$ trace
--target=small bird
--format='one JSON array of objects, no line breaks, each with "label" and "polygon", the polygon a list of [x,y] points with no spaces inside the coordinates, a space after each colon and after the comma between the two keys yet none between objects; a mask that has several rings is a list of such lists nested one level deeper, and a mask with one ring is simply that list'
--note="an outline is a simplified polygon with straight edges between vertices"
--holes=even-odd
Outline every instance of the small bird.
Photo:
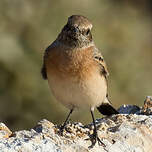
[{"label": "small bird", "polygon": [[93,133],[90,137],[92,144],[90,147],[93,147],[97,140],[101,145],[102,143],[98,136],[93,111],[94,113],[94,108],[97,108],[101,114],[109,116],[113,114],[118,114],[118,111],[114,109],[108,99],[107,86],[107,78],[109,74],[107,68],[106,64],[100,52],[95,45],[92,36],[91,32],[92,26],[91,22],[85,17],[81,15],[73,15],[68,18],[67,24],[63,28],[61,32],[56,39],[45,51],[44,55],[42,68],[41,72],[44,79],[47,79],[50,88],[57,100],[71,110],[67,117],[63,125],[61,126],[60,131],[63,132],[64,127],[65,127],[70,116],[74,109],[84,107],[90,110],[93,121],[94,129]]}]

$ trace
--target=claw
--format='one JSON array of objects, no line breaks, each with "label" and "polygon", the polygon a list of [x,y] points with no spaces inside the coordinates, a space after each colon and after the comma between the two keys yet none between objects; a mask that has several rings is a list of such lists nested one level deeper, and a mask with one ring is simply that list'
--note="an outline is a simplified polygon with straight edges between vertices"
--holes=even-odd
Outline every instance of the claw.
[{"label": "claw", "polygon": [[59,135],[63,136],[63,132],[67,123],[69,118],[73,111],[73,109],[71,109],[63,125],[59,126]]},{"label": "claw", "polygon": [[106,145],[102,142],[98,136],[97,132],[94,130],[94,133],[91,135],[89,136],[91,137],[84,140],[90,140],[92,144],[87,148],[93,148],[98,140],[99,147],[100,146],[106,147]]},{"label": "claw", "polygon": [[101,146],[106,147],[106,145],[101,141],[99,137],[97,137],[98,144]]},{"label": "claw", "polygon": [[93,148],[95,145],[98,140],[98,144],[101,146],[106,147],[106,146],[100,139],[97,134],[97,132],[94,132],[91,136],[90,134],[90,139],[92,143],[88,148]]},{"label": "claw", "polygon": [[93,148],[98,140],[98,144],[101,146],[106,147],[106,145],[102,142],[98,136],[97,131],[97,129],[94,117],[93,112],[94,109],[91,109],[91,113],[93,121],[94,128],[93,133],[94,134],[90,135],[90,139],[92,143],[90,147],[89,145],[89,148]]},{"label": "claw", "polygon": [[58,127],[60,128],[59,129],[58,134],[61,136],[63,136],[64,126],[62,125]]}]

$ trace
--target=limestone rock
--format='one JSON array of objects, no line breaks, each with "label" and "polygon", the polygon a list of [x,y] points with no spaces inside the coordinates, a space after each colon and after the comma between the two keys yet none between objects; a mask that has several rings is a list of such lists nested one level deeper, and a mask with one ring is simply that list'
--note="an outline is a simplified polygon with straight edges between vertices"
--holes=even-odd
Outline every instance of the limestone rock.
[{"label": "limestone rock", "polygon": [[6,138],[10,138],[8,137],[11,136],[12,133],[9,129],[4,123],[0,123],[0,139]]},{"label": "limestone rock", "polygon": [[121,106],[118,111],[123,114],[114,115],[110,117],[105,117],[96,120],[97,127],[98,129],[98,133],[99,137],[105,145],[105,147],[98,145],[98,143],[91,149],[88,148],[91,144],[90,140],[88,140],[93,131],[93,123],[85,126],[78,122],[72,123],[68,123],[63,133],[63,136],[59,135],[59,126],[55,125],[47,120],[41,120],[35,127],[30,130],[17,131],[12,134],[9,130],[5,132],[9,132],[6,136],[2,136],[5,134],[1,134],[1,131],[6,131],[0,127],[0,152],[151,152],[152,146],[152,116],[149,112],[149,107],[151,110],[151,97],[147,97],[143,107],[139,107],[131,105]]}]

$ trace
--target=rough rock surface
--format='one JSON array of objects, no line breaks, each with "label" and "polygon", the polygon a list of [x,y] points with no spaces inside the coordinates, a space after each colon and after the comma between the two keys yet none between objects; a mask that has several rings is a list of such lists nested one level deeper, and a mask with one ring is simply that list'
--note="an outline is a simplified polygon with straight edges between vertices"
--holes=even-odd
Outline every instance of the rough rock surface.
[{"label": "rough rock surface", "polygon": [[33,129],[29,130],[25,130],[19,131],[12,133],[4,124],[0,123],[0,152],[151,152],[152,150],[152,115],[151,117],[152,97],[147,97],[142,108],[133,105],[121,106],[119,109],[120,114],[109,117],[105,117],[101,119],[97,119],[96,122],[98,130],[98,134],[100,138],[105,145],[105,147],[98,145],[98,143],[91,149],[87,148],[92,144],[89,139],[89,135],[93,133],[93,125],[91,124],[85,126],[80,123],[68,123],[63,133],[63,137],[58,134],[59,130],[57,126],[50,122],[44,119],[39,122]]}]

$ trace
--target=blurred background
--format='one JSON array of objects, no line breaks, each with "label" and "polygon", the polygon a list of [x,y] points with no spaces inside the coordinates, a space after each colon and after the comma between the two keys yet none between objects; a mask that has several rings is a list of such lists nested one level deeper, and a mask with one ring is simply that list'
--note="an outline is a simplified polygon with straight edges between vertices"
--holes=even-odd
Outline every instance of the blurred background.
[{"label": "blurred background", "polygon": [[[38,121],[44,118],[59,124],[63,122],[68,113],[67,109],[54,99],[50,91],[47,82],[43,80],[40,73],[43,53],[46,47],[55,40],[61,29],[66,22],[68,17],[74,14],[80,14],[88,17],[94,26],[92,32],[96,45],[102,52],[109,68],[109,95],[113,105],[117,108],[123,104],[135,104],[142,107],[144,99],[148,95],[152,95],[152,0],[146,0],[77,0],[73,1],[69,0],[44,0],[1,0],[0,3],[0,121],[4,122],[11,130],[28,129],[34,126]],[[71,118],[74,121],[79,121],[86,124],[92,121],[89,111],[83,112],[80,110],[74,112]],[[102,117],[96,110],[96,118]]]}]

